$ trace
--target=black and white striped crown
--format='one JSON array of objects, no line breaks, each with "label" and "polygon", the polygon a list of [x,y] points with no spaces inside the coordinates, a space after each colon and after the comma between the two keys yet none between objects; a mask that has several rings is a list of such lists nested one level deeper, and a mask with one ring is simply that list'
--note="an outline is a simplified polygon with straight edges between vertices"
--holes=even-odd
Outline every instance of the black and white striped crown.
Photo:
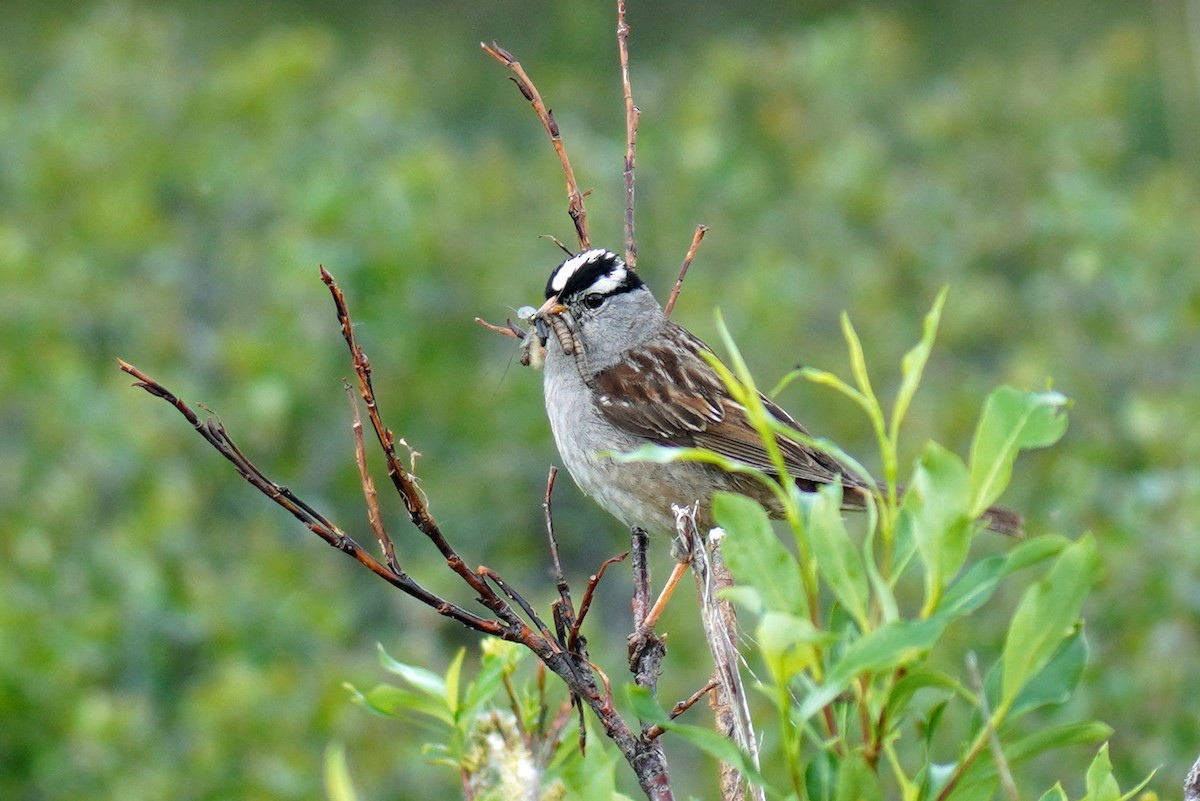
[{"label": "black and white striped crown", "polygon": [[628,269],[622,259],[612,252],[604,249],[591,249],[570,257],[559,265],[551,274],[546,287],[546,298],[558,296],[563,302],[570,298],[591,294],[597,294],[609,296],[641,288],[644,284],[635,272]]}]

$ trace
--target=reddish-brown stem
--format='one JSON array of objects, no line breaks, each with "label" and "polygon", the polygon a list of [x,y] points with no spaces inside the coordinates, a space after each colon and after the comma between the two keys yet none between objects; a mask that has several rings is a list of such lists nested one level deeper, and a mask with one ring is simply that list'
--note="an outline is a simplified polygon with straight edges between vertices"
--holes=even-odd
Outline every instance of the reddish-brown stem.
[{"label": "reddish-brown stem", "polygon": [[690,245],[682,264],[675,283],[672,288],[664,308],[664,315],[670,316],[682,287],[684,280],[697,251],[698,247],[708,230],[706,225],[697,225]]},{"label": "reddish-brown stem", "polygon": [[[699,700],[712,691],[719,685],[717,679],[712,678],[701,688],[686,699],[676,703],[668,715],[669,719],[674,720],[696,704]],[[647,729],[643,736],[647,739],[653,739],[662,735],[665,730],[661,725],[655,724]]]},{"label": "reddish-brown stem", "polygon": [[583,195],[580,191],[557,124],[552,112],[545,104],[539,92],[517,59],[494,41],[491,45],[480,42],[482,49],[513,72],[512,79],[521,93],[534,109],[551,140],[564,174],[568,197],[568,213],[574,224],[581,251],[590,247],[586,210],[583,203]]}]

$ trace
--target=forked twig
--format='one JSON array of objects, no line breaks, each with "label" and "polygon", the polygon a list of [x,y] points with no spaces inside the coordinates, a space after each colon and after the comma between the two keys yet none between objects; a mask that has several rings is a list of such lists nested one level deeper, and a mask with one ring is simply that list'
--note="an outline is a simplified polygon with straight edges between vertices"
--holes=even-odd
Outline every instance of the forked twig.
[{"label": "forked twig", "polygon": [[583,201],[583,195],[580,191],[557,124],[552,112],[545,104],[540,94],[518,60],[509,52],[494,42],[490,44],[480,42],[482,49],[514,73],[512,79],[538,116],[550,138],[563,170],[568,196],[568,213],[574,224],[581,250],[590,248],[590,239],[587,223],[587,216]]},{"label": "forked twig", "polygon": [[669,317],[672,312],[688,271],[697,251],[698,247],[708,230],[707,226],[701,224],[696,226],[692,240],[677,277],[664,308],[664,314]]},{"label": "forked twig", "polygon": [[[629,726],[615,709],[608,678],[581,653],[569,654],[540,619],[531,605],[493,570],[484,566],[472,571],[451,546],[429,512],[423,492],[396,453],[394,434],[384,426],[373,390],[369,361],[356,341],[345,299],[330,274],[322,268],[322,278],[329,287],[359,382],[359,391],[387,462],[387,469],[413,523],[444,554],[448,566],[476,592],[478,601],[496,615],[496,619],[480,616],[430,591],[413,579],[401,566],[380,518],[373,484],[368,478],[363,484],[372,528],[385,554],[386,565],[362,548],[357,542],[287,488],[271,480],[242,453],[216,417],[201,419],[187,403],[131,364],[119,360],[120,368],[136,380],[135,385],[171,404],[213,448],[230,461],[245,480],[298,519],[325,542],[355,559],[381,578],[445,616],[475,630],[525,645],[566,683],[581,712],[585,703],[596,715],[602,727],[634,771],[647,797],[655,801],[670,801],[673,797],[661,744],[643,740]],[[362,442],[362,424],[355,407],[356,458],[365,473],[365,454],[358,449]],[[515,604],[534,625],[526,624],[511,604]],[[582,639],[576,631],[576,645],[581,646]]]},{"label": "forked twig", "polygon": [[444,615],[480,632],[518,641],[522,639],[518,630],[523,624],[514,627],[501,621],[484,618],[449,602],[423,587],[401,569],[392,569],[369,554],[352,538],[285,487],[271,480],[244,455],[230,437],[218,418],[200,419],[190,406],[159,383],[129,363],[118,359],[120,369],[134,378],[137,386],[173,405],[209,444],[234,465],[235,470],[250,484],[290,513],[329,545],[345,553],[394,586]]}]

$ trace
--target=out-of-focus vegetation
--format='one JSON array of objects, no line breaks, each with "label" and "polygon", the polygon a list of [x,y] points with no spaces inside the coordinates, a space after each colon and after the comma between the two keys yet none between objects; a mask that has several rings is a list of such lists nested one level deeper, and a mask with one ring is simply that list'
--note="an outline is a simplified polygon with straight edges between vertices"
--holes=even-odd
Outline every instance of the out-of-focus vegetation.
[{"label": "out-of-focus vegetation", "polygon": [[[259,498],[166,407],[129,388],[114,359],[127,358],[190,399],[212,404],[258,463],[353,531],[365,532],[340,379],[349,370],[317,264],[333,270],[351,301],[389,422],[424,454],[417,464],[437,516],[467,556],[551,597],[538,503],[552,453],[536,377],[514,365],[511,345],[470,322],[535,300],[559,253],[536,234],[570,235],[558,166],[525,103],[476,43],[494,36],[521,58],[556,112],[588,198],[597,242],[620,243],[622,119],[608,2],[373,5],[45,4],[7,3],[0,33],[0,732],[0,797],[21,799],[186,798],[310,798],[320,794],[321,753],[341,740],[363,797],[427,798],[451,792],[451,776],[423,766],[421,730],[373,718],[350,704],[342,680],[369,686],[379,675],[374,645],[439,671],[468,636],[400,598]],[[1115,726],[1111,755],[1126,785],[1162,764],[1153,786],[1170,797],[1199,745],[1200,616],[1200,191],[1185,132],[1198,96],[1179,60],[1183,26],[1130,7],[1033,3],[957,11],[760,8],[742,20],[730,9],[632,8],[635,92],[642,111],[638,189],[642,272],[655,287],[668,287],[696,222],[711,226],[675,317],[710,338],[717,302],[763,383],[801,363],[842,370],[838,312],[849,309],[874,365],[894,365],[940,285],[952,285],[937,347],[908,424],[911,460],[926,437],[963,449],[982,397],[1000,381],[1038,388],[1048,379],[1077,402],[1065,442],[1020,461],[1008,497],[1038,531],[1094,532],[1107,576],[1085,609],[1093,654],[1075,711]],[[623,545],[623,533],[562,484],[556,520],[578,581]],[[871,435],[840,397],[810,387],[788,390],[783,404],[852,453],[873,453]],[[691,609],[674,609],[665,701],[691,693],[706,675]],[[397,547],[427,584],[462,597],[428,545],[406,531]],[[593,653],[621,652],[627,592],[619,579],[600,590],[613,628],[594,632]],[[1002,639],[1002,617],[955,634],[985,653]],[[1092,749],[1030,768],[1068,779],[1082,775]]]}]

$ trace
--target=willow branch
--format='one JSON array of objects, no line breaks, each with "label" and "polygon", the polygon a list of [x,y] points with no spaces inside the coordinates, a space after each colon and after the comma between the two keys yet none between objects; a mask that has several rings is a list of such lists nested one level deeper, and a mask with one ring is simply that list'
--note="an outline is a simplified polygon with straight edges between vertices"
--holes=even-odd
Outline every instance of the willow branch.
[{"label": "willow branch", "polygon": [[696,226],[692,241],[686,254],[677,277],[664,308],[664,314],[669,317],[672,312],[686,276],[700,244],[708,230],[707,226],[701,224]]},{"label": "willow branch", "polygon": [[545,104],[538,90],[515,57],[495,42],[489,44],[480,42],[482,49],[514,73],[512,79],[525,99],[530,103],[550,138],[561,165],[565,179],[568,198],[568,213],[573,222],[581,250],[590,248],[590,239],[587,222],[587,216],[583,201],[583,195],[580,191],[557,124],[552,112]]}]

